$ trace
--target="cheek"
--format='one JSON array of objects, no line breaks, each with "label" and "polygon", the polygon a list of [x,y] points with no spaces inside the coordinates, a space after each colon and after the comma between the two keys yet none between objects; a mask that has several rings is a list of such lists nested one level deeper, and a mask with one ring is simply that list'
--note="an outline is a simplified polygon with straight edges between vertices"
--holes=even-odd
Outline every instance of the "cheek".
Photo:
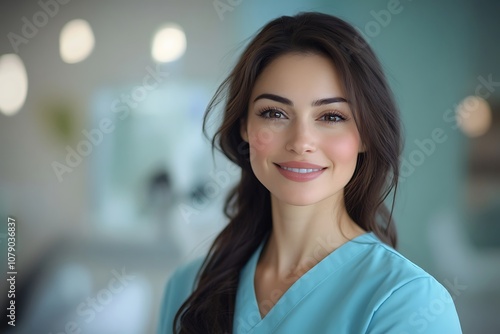
[{"label": "cheek", "polygon": [[262,155],[273,150],[273,148],[279,145],[279,137],[277,133],[272,129],[268,127],[253,127],[249,126],[248,132],[248,136],[250,148],[250,155]]},{"label": "cheek", "polygon": [[357,159],[359,149],[360,141],[358,136],[354,134],[350,134],[328,139],[330,144],[324,148],[325,153],[332,159],[334,163],[355,163]]}]

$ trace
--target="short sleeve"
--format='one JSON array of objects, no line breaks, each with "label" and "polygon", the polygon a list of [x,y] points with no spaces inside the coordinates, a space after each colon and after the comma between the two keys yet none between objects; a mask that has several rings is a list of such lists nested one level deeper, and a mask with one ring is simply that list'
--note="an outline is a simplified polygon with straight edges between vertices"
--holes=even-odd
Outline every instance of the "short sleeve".
[{"label": "short sleeve", "polygon": [[175,290],[174,284],[175,285],[176,276],[177,272],[174,273],[169,280],[164,291],[159,317],[159,322],[158,327],[157,334],[164,334],[172,332],[173,319],[177,310],[173,310],[175,303],[175,298],[174,294]]},{"label": "short sleeve", "polygon": [[193,291],[196,275],[200,268],[203,260],[203,258],[199,258],[178,268],[169,279],[164,291],[163,298],[160,309],[159,320],[157,330],[157,334],[168,334],[172,333],[174,317],[180,307]]},{"label": "short sleeve", "polygon": [[392,292],[380,305],[374,313],[371,321],[368,327],[367,333],[372,334],[392,333],[397,334],[411,334],[415,333],[430,334],[458,334],[462,333],[460,323],[452,297],[444,287],[432,277],[422,277],[411,280]]}]

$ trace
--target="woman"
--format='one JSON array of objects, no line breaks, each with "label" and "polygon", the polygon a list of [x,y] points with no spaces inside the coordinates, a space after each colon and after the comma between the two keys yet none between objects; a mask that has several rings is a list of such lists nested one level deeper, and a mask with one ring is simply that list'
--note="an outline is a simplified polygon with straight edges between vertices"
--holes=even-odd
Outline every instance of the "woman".
[{"label": "woman", "polygon": [[217,237],[204,261],[198,260],[179,268],[169,280],[161,313],[160,333],[462,333],[451,295],[436,280],[396,251],[396,234],[392,217],[383,202],[392,189],[396,194],[399,171],[399,156],[402,150],[399,116],[389,87],[374,53],[352,26],[336,17],[318,13],[302,13],[293,17],[283,16],[268,23],[249,44],[231,73],[218,89],[207,110],[204,123],[216,105],[225,99],[224,118],[212,141],[228,158],[241,167],[241,181],[227,199],[225,211],[231,221]]}]

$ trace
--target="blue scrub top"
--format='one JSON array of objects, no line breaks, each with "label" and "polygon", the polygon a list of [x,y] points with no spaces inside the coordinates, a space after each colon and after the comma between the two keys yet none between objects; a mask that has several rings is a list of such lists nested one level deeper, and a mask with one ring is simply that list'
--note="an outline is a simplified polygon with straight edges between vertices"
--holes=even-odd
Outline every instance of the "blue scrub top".
[{"label": "blue scrub top", "polygon": [[[336,249],[303,275],[283,294],[266,315],[262,318],[259,311],[254,288],[255,270],[265,239],[242,269],[237,293],[233,329],[233,333],[281,333],[285,334],[296,333],[392,333],[399,334],[418,333],[449,334],[462,333],[456,310],[451,295],[437,280],[393,249],[380,241],[372,231],[355,238]],[[193,290],[193,282],[204,259],[200,258],[178,268],[168,281],[161,309],[158,333],[172,333],[172,323],[176,312]]]}]

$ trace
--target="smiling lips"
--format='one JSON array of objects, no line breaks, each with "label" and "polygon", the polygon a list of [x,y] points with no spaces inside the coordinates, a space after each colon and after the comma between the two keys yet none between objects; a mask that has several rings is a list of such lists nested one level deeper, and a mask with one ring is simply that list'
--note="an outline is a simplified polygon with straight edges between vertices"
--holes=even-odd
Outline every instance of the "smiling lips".
[{"label": "smiling lips", "polygon": [[300,182],[306,182],[312,180],[316,178],[322,174],[326,168],[321,166],[309,163],[290,161],[292,162],[274,163],[280,173],[285,177],[293,181]]}]

